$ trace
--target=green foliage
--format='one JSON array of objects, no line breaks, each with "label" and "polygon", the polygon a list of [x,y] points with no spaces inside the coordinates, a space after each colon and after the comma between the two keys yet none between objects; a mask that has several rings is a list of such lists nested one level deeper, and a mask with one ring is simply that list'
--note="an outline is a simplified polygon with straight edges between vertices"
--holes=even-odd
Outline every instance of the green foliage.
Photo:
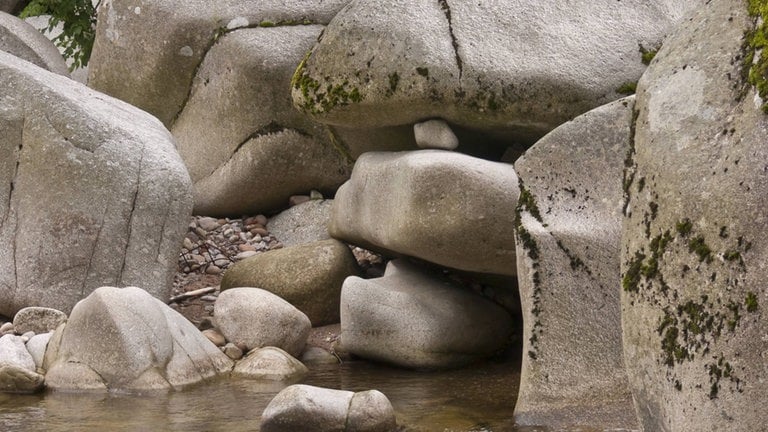
[{"label": "green foliage", "polygon": [[636,92],[637,82],[629,82],[622,84],[618,89],[617,87],[616,92],[620,94],[627,95],[633,94]]},{"label": "green foliage", "polygon": [[20,14],[21,18],[44,15],[50,15],[46,32],[51,32],[57,25],[62,24],[63,30],[61,34],[53,39],[54,43],[64,49],[63,56],[73,61],[70,70],[86,66],[89,60],[93,46],[95,36],[96,12],[99,2],[94,6],[91,0],[32,0]]}]

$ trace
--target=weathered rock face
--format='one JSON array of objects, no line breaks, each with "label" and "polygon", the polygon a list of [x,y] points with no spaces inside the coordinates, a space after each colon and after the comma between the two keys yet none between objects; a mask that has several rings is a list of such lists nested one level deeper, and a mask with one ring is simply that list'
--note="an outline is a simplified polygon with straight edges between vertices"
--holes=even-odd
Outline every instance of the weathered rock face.
[{"label": "weathered rock face", "polygon": [[306,315],[283,299],[265,290],[257,288],[232,288],[221,293],[214,306],[214,314],[216,325],[229,341],[243,344],[249,349],[271,346],[280,348],[294,357],[298,357],[304,347],[312,325]]},{"label": "weathered rock face", "polygon": [[[626,174],[628,202],[624,222],[622,248],[622,312],[625,354],[638,415],[645,430],[669,431],[760,430],[768,423],[768,412],[762,408],[768,403],[768,374],[766,364],[768,322],[764,311],[768,301],[765,286],[768,245],[765,241],[768,182],[766,174],[768,119],[762,109],[767,98],[758,96],[754,87],[742,78],[747,75],[765,85],[765,54],[743,45],[743,36],[768,18],[765,2],[749,2],[763,14],[760,20],[748,15],[746,1],[714,0],[704,5],[687,24],[671,35],[638,85],[635,145]],[[761,61],[748,73],[742,68],[753,64]]]},{"label": "weathered rock face", "polygon": [[335,147],[326,128],[310,120],[292,107],[289,87],[296,65],[316,40],[323,28],[317,24],[239,29],[220,37],[207,53],[193,82],[187,102],[170,130],[178,142],[179,151],[189,169],[193,181],[197,185],[196,212],[202,214],[229,215],[252,214],[286,207],[288,196],[316,189],[330,194],[348,178],[349,166],[343,155]]},{"label": "weathered rock face", "polygon": [[275,250],[248,258],[234,265],[226,271],[221,282],[221,291],[237,287],[257,287],[277,295],[297,308],[309,318],[313,326],[320,326],[339,322],[339,300],[343,282],[349,276],[359,275],[359,271],[356,260],[348,246],[341,242],[331,239]]},{"label": "weathered rock face", "polygon": [[284,246],[291,246],[330,239],[327,228],[330,217],[330,211],[333,200],[312,200],[304,203],[294,206],[271,218],[266,227],[270,233],[280,240]]},{"label": "weathered rock face", "polygon": [[703,1],[623,1],[603,0],[574,4],[521,1],[489,2],[452,1],[416,2],[404,0],[389,2],[357,0],[341,11],[328,26],[310,55],[300,66],[294,81],[293,94],[295,105],[324,123],[353,127],[377,127],[411,123],[434,117],[465,127],[505,131],[517,139],[532,140],[573,117],[619,97],[616,91],[624,83],[636,81],[644,69],[640,47],[655,49],[682,14]]},{"label": "weathered rock face", "polygon": [[210,48],[223,33],[241,27],[287,25],[308,23],[325,24],[350,0],[325,0],[308,3],[304,1],[262,0],[225,0],[212,3],[205,0],[170,2],[159,0],[115,0],[101,4],[95,42],[90,64],[89,86],[126,101],[157,116],[166,126],[170,126],[185,104],[195,72]]},{"label": "weathered rock face", "polygon": [[32,355],[26,348],[23,338],[18,336],[8,334],[0,337],[0,392],[19,393],[30,393],[35,392],[43,388],[44,382],[44,377],[36,372],[36,363]]},{"label": "weathered rock face", "polygon": [[37,333],[44,333],[53,331],[61,324],[67,321],[67,315],[62,312],[55,309],[38,307],[26,307],[18,312],[14,317],[13,323],[15,331],[21,335],[29,331]]},{"label": "weathered rock face", "polygon": [[38,68],[0,51],[0,72],[4,80],[0,92],[0,130],[0,199],[0,313],[11,316],[20,309],[31,305],[49,307],[69,312],[76,302],[101,285],[140,285],[149,287],[153,295],[163,298],[168,296],[181,242],[191,211],[192,198],[189,177],[175,149],[172,137],[158,121],[134,107],[92,91],[73,81]]},{"label": "weathered rock face", "polygon": [[[339,189],[334,201],[328,230],[332,237],[371,249],[413,256],[445,266],[468,271],[516,275],[514,263],[515,258],[514,233],[511,227],[518,195],[518,179],[511,165],[486,161],[457,153],[438,150],[423,150],[414,152],[389,153],[379,152],[366,153],[358,159],[350,180]],[[461,241],[471,237],[471,242]]]},{"label": "weathered rock face", "polygon": [[40,32],[31,25],[16,17],[3,12],[0,7],[0,49],[34,64],[49,71],[68,77],[70,76],[64,59],[54,44]]},{"label": "weathered rock face", "polygon": [[395,431],[397,427],[394,411],[387,397],[379,391],[373,390],[354,393],[350,391],[328,389],[299,384],[288,387],[277,394],[263,412],[260,430],[264,432],[297,432],[301,431],[330,432],[334,431],[349,432],[388,432]]},{"label": "weathered rock face", "polygon": [[76,305],[57,342],[58,352],[46,374],[46,382],[49,388],[67,390],[172,390],[229,372],[233,365],[230,359],[206,338],[185,318],[143,290],[135,287],[122,288],[101,287]]},{"label": "weathered rock face", "polygon": [[516,422],[520,424],[544,424],[554,427],[565,427],[576,424],[633,429],[636,425],[623,357],[619,287],[620,275],[619,249],[621,242],[622,172],[631,137],[633,96],[593,110],[559,127],[536,143],[514,164],[523,188],[518,209],[517,229],[518,241],[518,276],[524,322],[523,358],[519,396],[515,409]]},{"label": "weathered rock face", "polygon": [[490,355],[507,345],[512,332],[512,319],[504,309],[492,302],[474,293],[428,273],[403,260],[390,261],[382,278],[366,280],[352,276],[345,281],[341,299],[341,344],[344,350],[362,357],[412,368],[443,368],[460,366]]},{"label": "weathered rock face", "polygon": [[282,349],[274,347],[266,347],[255,349],[250,351],[246,357],[237,362],[232,373],[233,377],[278,381],[291,381],[295,382],[301,379],[308,373],[308,369],[298,360],[290,355]]},{"label": "weathered rock face", "polygon": [[5,12],[10,14],[14,14],[20,11],[23,2],[20,0],[0,0],[0,11]]}]

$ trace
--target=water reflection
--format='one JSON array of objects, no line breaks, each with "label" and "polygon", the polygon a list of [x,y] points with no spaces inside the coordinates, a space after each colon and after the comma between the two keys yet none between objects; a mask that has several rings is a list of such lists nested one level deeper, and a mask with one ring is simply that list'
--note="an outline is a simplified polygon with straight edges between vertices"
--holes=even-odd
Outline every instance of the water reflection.
[{"label": "water reflection", "polygon": [[[55,392],[42,395],[14,395],[0,394],[0,431],[123,431],[257,431],[261,413],[271,399],[284,386],[243,380],[237,381],[227,379],[196,386],[181,392],[162,394],[72,394]],[[348,362],[340,365],[319,365],[312,368],[304,383],[326,387],[356,391],[378,389],[389,397],[396,411],[398,422],[410,431],[514,431],[512,417],[519,381],[519,365],[508,362],[492,362],[457,371],[431,372],[417,372],[360,362]],[[543,431],[536,428],[528,428],[524,431]]]}]

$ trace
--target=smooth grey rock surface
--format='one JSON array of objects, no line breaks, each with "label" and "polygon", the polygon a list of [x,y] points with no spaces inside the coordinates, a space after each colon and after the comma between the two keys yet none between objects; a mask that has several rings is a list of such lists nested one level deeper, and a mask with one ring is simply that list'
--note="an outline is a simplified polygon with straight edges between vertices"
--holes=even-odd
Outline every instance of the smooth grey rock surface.
[{"label": "smooth grey rock surface", "polygon": [[384,277],[366,280],[352,276],[345,280],[341,298],[341,345],[343,350],[365,358],[410,368],[429,369],[458,367],[489,356],[508,344],[513,328],[512,318],[502,307],[467,289],[456,285],[435,274],[427,273],[415,265],[401,259],[389,261]]},{"label": "smooth grey rock surface", "polygon": [[0,49],[49,71],[66,77],[70,77],[66,63],[56,46],[47,38],[31,25],[16,17],[0,10]]},{"label": "smooth grey rock surface", "polygon": [[[764,240],[768,224],[765,210],[768,205],[768,178],[766,174],[768,123],[762,99],[751,84],[743,81],[744,35],[762,21],[748,15],[746,1],[714,0],[701,7],[689,21],[670,36],[637,86],[635,151],[629,155],[626,176],[628,200],[622,238],[622,315],[625,356],[637,412],[644,430],[671,431],[761,430],[768,422],[768,371],[766,363],[768,324],[765,308],[768,303],[765,281],[768,276],[768,243]],[[754,61],[767,54],[757,52]]]},{"label": "smooth grey rock surface", "polygon": [[177,390],[185,386],[229,372],[233,366],[231,360],[206,338],[184,317],[140,288],[132,287],[125,288],[101,287],[76,305],[61,333],[58,353],[47,372],[46,381],[50,388],[64,390]]},{"label": "smooth grey rock surface", "polygon": [[311,328],[310,320],[306,315],[289,303],[271,292],[262,289],[250,287],[240,287],[222,291],[214,305],[214,317],[217,328],[226,336],[227,340],[231,342],[244,344],[248,350],[267,346],[274,346],[282,349],[295,358],[299,355],[304,347]]},{"label": "smooth grey rock surface", "polygon": [[339,300],[343,282],[349,276],[359,275],[358,263],[348,246],[336,240],[331,239],[274,250],[253,256],[235,264],[226,271],[220,285],[222,291],[237,287],[257,287],[268,291],[287,301],[306,315],[315,327],[339,322]]},{"label": "smooth grey rock surface", "polygon": [[324,27],[317,25],[299,25],[240,29],[221,36],[207,53],[193,81],[188,99],[171,129],[193,181],[199,185],[196,200],[196,213],[211,215],[238,215],[272,211],[285,207],[289,196],[317,189],[330,194],[349,177],[349,164],[334,146],[326,127],[311,121],[292,107],[290,92],[290,81],[296,66],[315,41]]},{"label": "smooth grey rock surface", "polygon": [[421,148],[428,148],[448,150],[454,150],[459,144],[459,140],[448,125],[444,120],[434,119],[414,124],[414,134],[417,145]]},{"label": "smooth grey rock surface", "polygon": [[629,97],[592,110],[558,127],[540,140],[515,162],[515,168],[523,188],[517,223],[517,267],[524,326],[523,353],[519,394],[515,409],[515,423],[523,425],[547,425],[554,428],[564,428],[573,425],[637,429],[623,357],[620,300],[620,254],[623,195],[622,180],[624,161],[632,139],[631,128],[634,97]]},{"label": "smooth grey rock surface", "polygon": [[225,32],[248,26],[290,25],[303,23],[326,24],[350,0],[322,0],[309,2],[298,0],[227,0],[215,2],[200,0],[169,2],[162,0],[116,0],[101,3],[96,31],[96,38],[90,63],[89,86],[126,101],[157,116],[166,126],[170,126],[183,108],[188,96],[195,72],[208,51]]},{"label": "smooth grey rock surface", "polygon": [[5,363],[0,363],[0,392],[15,393],[34,393],[44,388],[44,376],[35,372],[19,366]]},{"label": "smooth grey rock surface", "polygon": [[383,394],[375,390],[355,393],[350,391],[336,390],[298,384],[288,387],[277,394],[263,412],[260,427],[261,432],[297,432],[310,430],[316,432],[346,431],[371,432],[390,432],[396,430],[396,421],[391,403]]},{"label": "smooth grey rock surface", "polygon": [[35,362],[32,356],[26,348],[24,340],[20,336],[10,335],[6,335],[1,337],[0,338],[0,364],[11,365],[15,366],[34,372],[36,368]]},{"label": "smooth grey rock surface", "polygon": [[37,334],[30,338],[25,344],[28,352],[29,352],[33,359],[37,370],[43,368],[43,361],[46,349],[53,332],[42,333]]},{"label": "smooth grey rock surface", "polygon": [[173,138],[156,119],[129,105],[91,90],[69,79],[51,73],[0,51],[0,73],[4,79],[0,91],[0,130],[0,202],[0,313],[11,316],[26,306],[50,307],[68,313],[77,301],[102,285],[145,285],[153,295],[163,299],[169,297],[173,275],[176,271],[179,249],[191,213],[192,197],[189,176],[175,149]]},{"label": "smooth grey rock surface", "polygon": [[271,218],[265,228],[285,246],[292,246],[330,239],[327,228],[330,217],[330,211],[333,200],[312,200],[292,207]]},{"label": "smooth grey rock surface", "polygon": [[341,126],[364,128],[408,124],[437,117],[465,127],[503,131],[518,140],[532,140],[579,114],[621,97],[616,91],[623,84],[636,81],[644,71],[639,45],[655,50],[686,12],[704,1],[639,0],[621,1],[607,0],[573,3],[552,2],[545,4],[523,0],[482,3],[452,0],[432,2],[355,0],[332,20],[309,56],[298,69],[293,89],[294,105],[325,123]]},{"label": "smooth grey rock surface", "polygon": [[[356,162],[351,179],[339,189],[334,200],[328,229],[331,236],[368,249],[417,257],[444,266],[468,271],[516,275],[514,233],[511,226],[518,197],[518,179],[511,165],[492,162],[453,152],[438,150],[419,150],[421,151],[392,153],[378,152],[365,153]],[[473,241],[462,242],[460,247],[455,246],[458,239],[469,239]]]},{"label": "smooth grey rock surface", "polygon": [[31,330],[35,333],[41,333],[52,332],[61,324],[67,321],[67,316],[65,313],[55,309],[31,306],[24,308],[17,312],[14,318],[13,323],[16,333],[23,334]]},{"label": "smooth grey rock surface", "polygon": [[277,381],[288,382],[292,381],[296,382],[302,379],[309,371],[301,362],[280,348],[272,347],[265,347],[251,350],[246,357],[237,362],[231,375],[237,378],[244,378]]}]

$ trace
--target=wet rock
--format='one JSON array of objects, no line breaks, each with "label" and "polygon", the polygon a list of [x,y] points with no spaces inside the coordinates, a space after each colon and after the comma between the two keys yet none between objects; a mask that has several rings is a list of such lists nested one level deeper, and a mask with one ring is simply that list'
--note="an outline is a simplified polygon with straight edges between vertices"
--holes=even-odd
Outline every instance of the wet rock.
[{"label": "wet rock", "polygon": [[279,348],[273,347],[265,347],[251,350],[246,357],[236,363],[232,373],[233,377],[289,382],[288,381],[297,382],[308,373],[308,369],[298,360]]},{"label": "wet rock", "polygon": [[274,294],[287,301],[306,315],[315,327],[339,322],[339,301],[342,285],[346,277],[358,274],[357,263],[353,254],[346,245],[336,240],[331,239],[270,251],[244,260],[231,267],[224,276],[221,282],[221,291],[237,287],[258,287]]},{"label": "wet rock", "polygon": [[341,299],[341,344],[344,350],[362,357],[410,368],[444,368],[460,366],[489,356],[506,345],[512,333],[512,318],[503,308],[465,288],[453,284],[436,275],[430,274],[403,260],[394,260],[389,263],[383,278],[366,280],[351,276],[345,281]]},{"label": "wet rock", "polygon": [[397,426],[394,411],[386,396],[375,390],[355,393],[348,391],[328,389],[299,384],[288,387],[276,395],[264,411],[260,427],[263,432],[303,431],[310,430],[318,432],[343,431],[350,431],[388,432],[396,430]]},{"label": "wet rock", "polygon": [[266,228],[280,240],[284,246],[290,246],[330,239],[327,228],[330,216],[330,211],[333,200],[313,200],[292,207],[271,218]]},{"label": "wet rock", "polygon": [[246,350],[268,346],[281,348],[293,356],[298,356],[305,344],[311,327],[311,323],[307,316],[283,299],[265,290],[257,288],[234,288],[221,292],[214,306],[214,316],[217,328],[224,334],[227,340],[237,344],[242,343]]},{"label": "wet rock", "polygon": [[328,351],[322,348],[313,346],[307,346],[300,356],[300,361],[304,364],[309,366],[323,364],[339,364],[339,359]]},{"label": "wet rock", "polygon": [[163,299],[168,298],[185,227],[191,212],[191,184],[185,168],[175,149],[172,137],[156,119],[130,105],[96,92],[74,81],[38,68],[0,51],[0,73],[3,78],[0,97],[4,102],[0,117],[3,133],[0,143],[0,184],[6,185],[0,191],[0,313],[11,316],[26,306],[50,307],[68,313],[77,302],[99,286],[136,284],[149,287],[151,294]]},{"label": "wet rock", "polygon": [[50,388],[63,390],[172,390],[229,372],[233,366],[231,361],[182,316],[146,292],[136,287],[120,288],[102,287],[80,302],[73,310],[67,323],[60,332],[60,340],[58,344],[58,352],[45,377]]},{"label": "wet rock", "polygon": [[21,309],[14,317],[13,325],[17,333],[22,334],[32,330],[35,333],[42,333],[51,332],[67,320],[67,315],[59,310],[50,308],[36,307],[32,306]]},{"label": "wet rock", "polygon": [[[514,233],[510,226],[518,197],[518,180],[512,165],[487,161],[458,153],[436,150],[423,150],[412,152],[390,153],[378,152],[366,153],[356,162],[351,179],[340,188],[333,203],[328,230],[332,237],[376,251],[409,255],[452,268],[471,271],[512,275],[516,274]],[[456,241],[465,238],[474,239],[456,248]]]},{"label": "wet rock", "polygon": [[515,421],[522,425],[546,425],[556,428],[577,424],[633,429],[637,427],[623,359],[621,328],[619,251],[621,242],[622,178],[625,158],[631,142],[631,126],[634,97],[629,97],[590,111],[559,127],[537,142],[514,164],[523,188],[517,222],[518,279],[524,321],[523,356],[519,396],[515,408]]},{"label": "wet rock", "polygon": [[12,15],[5,13],[0,7],[0,49],[49,71],[70,78],[66,62],[54,44],[40,32],[31,25]]},{"label": "wet rock", "polygon": [[[768,226],[765,210],[768,205],[768,178],[765,174],[768,159],[765,74],[764,27],[768,14],[764,2],[750,2],[752,17],[745,2],[734,0],[714,0],[699,8],[694,16],[668,38],[637,86],[635,147],[628,157],[625,178],[628,199],[622,235],[622,317],[625,355],[636,408],[643,430],[663,431],[761,430],[768,421],[768,371],[766,364],[768,321],[765,308],[768,303],[765,281],[768,276],[768,244],[763,240]],[[761,45],[749,47],[749,39],[757,33]]]}]

